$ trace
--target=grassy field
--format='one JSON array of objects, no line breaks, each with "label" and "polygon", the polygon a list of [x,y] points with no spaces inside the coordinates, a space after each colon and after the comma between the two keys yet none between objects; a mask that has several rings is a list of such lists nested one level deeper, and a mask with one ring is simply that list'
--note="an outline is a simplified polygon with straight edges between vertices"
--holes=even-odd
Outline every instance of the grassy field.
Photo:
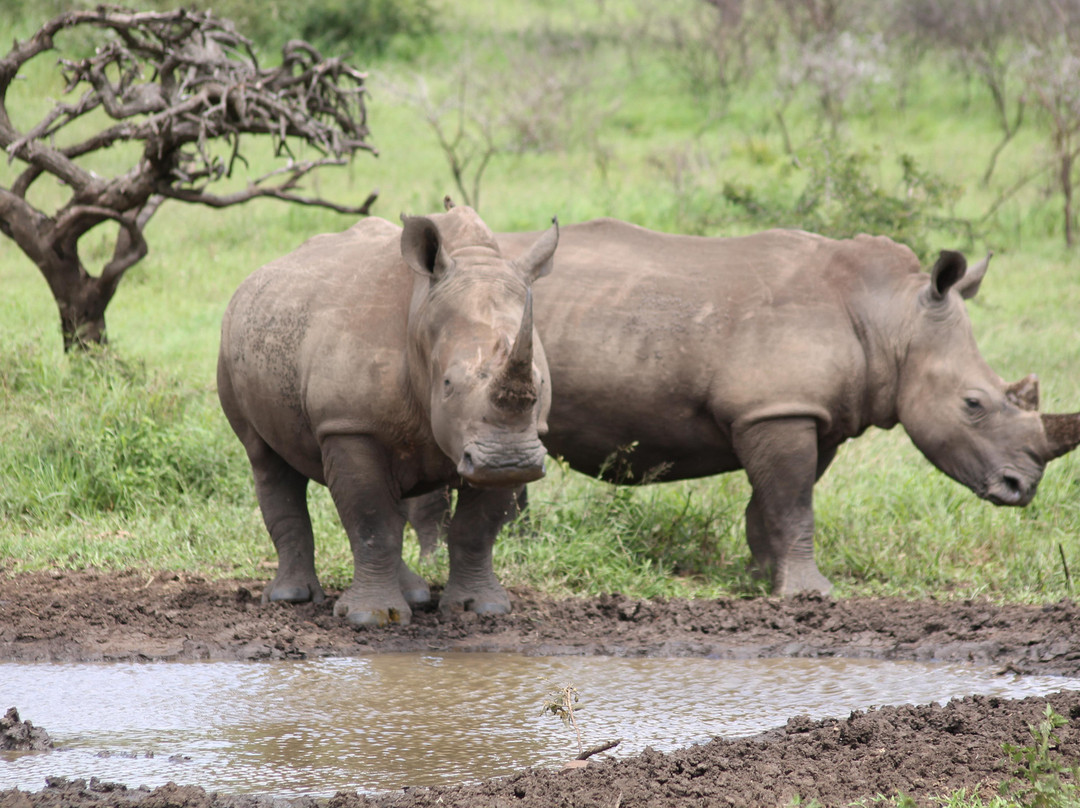
[{"label": "grassy field", "polygon": [[[932,54],[911,71],[901,100],[898,76],[874,84],[849,103],[837,137],[822,123],[812,92],[800,92],[784,112],[796,154],[788,155],[776,117],[776,69],[764,55],[753,76],[726,91],[694,84],[683,53],[643,27],[642,3],[471,2],[435,4],[437,33],[418,41],[394,41],[380,56],[353,61],[371,70],[370,124],[380,157],[358,156],[350,167],[321,175],[316,190],[330,199],[359,200],[378,187],[377,216],[439,211],[445,193],[460,198],[434,134],[408,96],[423,76],[435,100],[447,96],[463,59],[473,67],[469,112],[496,127],[499,149],[482,179],[480,211],[493,230],[542,228],[554,213],[565,223],[609,215],[666,231],[732,235],[774,225],[806,226],[797,202],[812,173],[836,170],[832,158],[859,154],[863,183],[923,216],[980,220],[1005,191],[1044,159],[1047,137],[1034,118],[1004,152],[989,187],[979,181],[998,136],[987,91]],[[255,505],[246,460],[218,408],[213,379],[220,317],[234,288],[252,270],[317,233],[347,228],[349,217],[263,201],[222,212],[167,203],[146,233],[152,251],[125,279],[107,314],[111,346],[105,357],[63,356],[55,305],[37,269],[6,239],[0,245],[0,569],[140,566],[270,578],[275,558]],[[885,594],[1039,602],[1071,596],[1080,570],[1080,460],[1070,456],[1050,464],[1035,503],[1023,510],[994,508],[932,468],[898,429],[871,432],[845,446],[816,490],[818,564],[841,596]],[[558,595],[620,591],[639,596],[709,596],[765,592],[747,573],[742,514],[749,492],[743,474],[631,490],[602,485],[555,465],[547,478],[531,488],[531,521],[507,530],[497,546],[496,570],[506,584],[527,584]],[[878,216],[866,216],[874,232],[918,240],[927,252],[959,247],[973,259],[995,249],[989,277],[969,308],[983,356],[1007,380],[1038,372],[1046,411],[1080,410],[1080,349],[1075,332],[1080,303],[1080,259],[1063,245],[1059,196],[1038,178],[1006,201],[969,237],[927,217],[895,230]],[[352,572],[347,543],[325,490],[312,488],[320,576],[330,585],[346,585]],[[62,90],[46,59],[11,96],[40,112]],[[955,194],[919,200],[926,189],[903,184],[899,155],[910,155],[922,173],[955,187]],[[872,206],[847,196],[816,212],[822,225],[842,230]],[[89,264],[108,255],[111,231],[83,239]],[[751,191],[765,212],[750,217],[725,189]],[[422,567],[434,581],[446,577],[445,553]],[[255,147],[253,164],[270,163]]]}]

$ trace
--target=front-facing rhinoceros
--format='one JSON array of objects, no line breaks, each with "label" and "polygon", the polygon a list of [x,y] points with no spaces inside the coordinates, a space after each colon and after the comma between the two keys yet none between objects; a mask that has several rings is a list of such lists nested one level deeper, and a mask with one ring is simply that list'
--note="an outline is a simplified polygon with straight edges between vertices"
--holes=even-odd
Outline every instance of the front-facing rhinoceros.
[{"label": "front-facing rhinoceros", "polygon": [[263,601],[322,601],[324,594],[315,572],[313,535],[305,498],[309,479],[327,485],[349,539],[354,558],[354,581],[335,604],[335,612],[357,625],[410,621],[412,605],[429,600],[427,585],[400,560],[405,498],[445,485],[460,486],[458,510],[449,529],[450,572],[439,608],[495,613],[508,612],[511,604],[491,569],[491,545],[521,486],[544,475],[545,450],[540,440],[551,401],[549,371],[532,323],[532,281],[548,273],[558,240],[557,224],[535,239],[516,261],[505,260],[489,230],[471,208],[460,207],[432,216],[404,217],[404,228],[370,217],[341,233],[316,236],[291,253],[260,268],[242,283],[225,311],[218,367],[218,389],[222,407],[251,460],[258,502],[278,555],[278,573],[263,595]]},{"label": "front-facing rhinoceros", "polygon": [[[746,530],[755,568],[771,575],[775,594],[831,589],[814,562],[812,491],[842,442],[874,426],[887,429],[901,423],[915,444],[934,465],[993,504],[1023,506],[1032,499],[1047,462],[1075,447],[1080,439],[1080,415],[1040,415],[1035,377],[1007,386],[978,353],[963,299],[976,293],[987,264],[967,272],[964,257],[944,251],[930,273],[923,273],[913,251],[886,238],[863,236],[841,242],[804,232],[775,230],[736,239],[665,235],[611,219],[563,227],[557,261],[560,281],[537,292],[535,318],[547,352],[554,397],[545,444],[552,455],[564,457],[572,468],[597,476],[613,453],[632,444],[634,448],[616,472],[632,479],[677,480],[745,469],[753,491],[746,513]],[[506,256],[520,254],[535,236],[511,233],[497,237]]]}]

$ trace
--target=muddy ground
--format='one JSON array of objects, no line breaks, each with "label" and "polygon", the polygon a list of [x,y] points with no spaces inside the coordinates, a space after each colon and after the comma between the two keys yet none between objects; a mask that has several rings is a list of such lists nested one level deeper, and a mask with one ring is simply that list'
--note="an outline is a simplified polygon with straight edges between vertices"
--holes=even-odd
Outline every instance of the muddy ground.
[{"label": "muddy ground", "polygon": [[[1080,610],[1071,600],[1044,606],[996,606],[989,603],[820,598],[642,602],[617,595],[557,602],[527,591],[513,591],[515,613],[504,617],[440,617],[434,609],[416,612],[412,626],[354,631],[332,615],[333,597],[319,605],[260,605],[262,581],[213,581],[181,574],[50,572],[0,576],[0,661],[252,660],[361,655],[392,651],[517,651],[532,654],[591,654],[737,658],[789,656],[837,656],[900,660],[971,661],[996,665],[1004,672],[1080,675]],[[921,805],[937,804],[935,798],[962,788],[989,798],[1015,773],[1002,744],[1028,745],[1048,702],[1069,721],[1051,754],[1064,765],[1080,762],[1080,692],[1071,690],[1045,699],[1010,700],[975,696],[943,705],[884,707],[819,721],[793,715],[785,726],[750,739],[720,740],[668,754],[650,752],[631,758],[592,761],[586,768],[567,770],[530,769],[513,776],[471,785],[404,790],[372,797],[343,792],[328,800],[280,800],[206,793],[197,782],[146,790],[111,783],[55,780],[39,792],[0,791],[0,808],[116,806],[140,805],[144,808],[254,808],[384,806],[604,806],[786,805],[797,795],[832,807],[902,792]]]}]

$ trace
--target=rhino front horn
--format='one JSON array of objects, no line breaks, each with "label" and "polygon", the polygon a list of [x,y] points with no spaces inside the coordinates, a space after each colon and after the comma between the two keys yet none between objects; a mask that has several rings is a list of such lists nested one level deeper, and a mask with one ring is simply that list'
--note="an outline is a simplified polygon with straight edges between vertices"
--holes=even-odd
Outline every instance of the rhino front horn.
[{"label": "rhino front horn", "polygon": [[502,370],[495,382],[492,395],[495,404],[501,408],[519,410],[531,407],[537,398],[532,369],[533,359],[533,317],[532,294],[531,288],[526,290],[525,306],[519,330]]},{"label": "rhino front horn", "polygon": [[533,297],[531,288],[527,288],[522,320],[511,352],[509,357],[508,368],[512,368],[516,374],[527,373],[529,379],[532,379],[531,367],[533,356]]},{"label": "rhino front horn", "polygon": [[1048,443],[1047,462],[1070,452],[1080,444],[1080,412],[1070,414],[1041,414],[1041,418]]}]

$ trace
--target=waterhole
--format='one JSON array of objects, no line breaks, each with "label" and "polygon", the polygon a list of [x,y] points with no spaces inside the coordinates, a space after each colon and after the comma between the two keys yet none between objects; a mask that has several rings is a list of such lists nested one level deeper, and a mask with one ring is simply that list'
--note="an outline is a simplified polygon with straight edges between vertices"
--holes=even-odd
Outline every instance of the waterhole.
[{"label": "waterhole", "polygon": [[509,774],[529,766],[558,766],[578,753],[576,735],[553,715],[542,715],[544,701],[562,685],[571,684],[581,693],[577,718],[585,747],[621,737],[613,756],[635,755],[650,746],[663,752],[720,737],[746,736],[781,725],[794,715],[846,717],[850,710],[907,703],[922,704],[975,693],[1017,698],[1080,686],[1080,679],[1007,675],[973,666],[832,659],[715,660],[588,657],[531,657],[508,654],[384,655],[363,658],[259,663],[50,664],[0,664],[0,710],[16,705],[22,718],[48,730],[57,748],[49,753],[0,753],[0,788],[42,789],[47,776],[83,777],[153,787],[172,781],[227,793],[329,796],[340,790],[378,791],[412,786],[460,783]]}]

